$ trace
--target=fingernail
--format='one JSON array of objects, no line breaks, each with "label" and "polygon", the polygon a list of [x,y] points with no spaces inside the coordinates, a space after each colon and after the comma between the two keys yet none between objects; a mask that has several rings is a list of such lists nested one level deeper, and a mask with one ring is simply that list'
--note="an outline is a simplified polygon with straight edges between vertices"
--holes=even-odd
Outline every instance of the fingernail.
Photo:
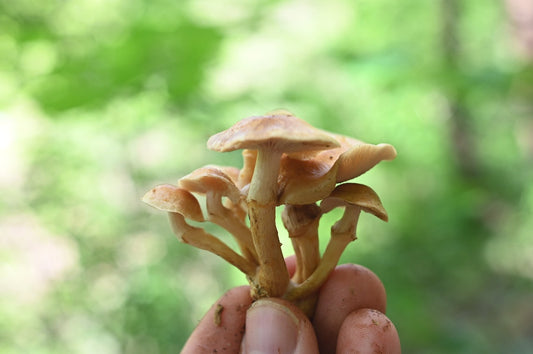
[{"label": "fingernail", "polygon": [[267,300],[257,300],[247,312],[246,323],[246,332],[244,340],[246,352],[252,354],[275,353],[292,353],[295,351],[298,339],[298,319],[289,309],[278,303]]}]

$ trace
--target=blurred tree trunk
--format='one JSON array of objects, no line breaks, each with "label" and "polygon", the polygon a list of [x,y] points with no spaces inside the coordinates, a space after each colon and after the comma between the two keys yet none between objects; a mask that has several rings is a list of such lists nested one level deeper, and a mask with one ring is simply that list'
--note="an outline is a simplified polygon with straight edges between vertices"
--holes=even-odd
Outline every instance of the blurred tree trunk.
[{"label": "blurred tree trunk", "polygon": [[450,115],[449,120],[449,129],[452,151],[458,170],[463,177],[469,179],[474,178],[479,175],[479,164],[477,160],[473,133],[471,123],[471,117],[467,106],[464,102],[464,81],[460,66],[461,58],[461,39],[458,32],[459,6],[459,0],[441,0],[442,18],[441,38],[444,62],[443,65],[443,70],[451,76],[447,78],[448,82],[447,90],[447,98],[449,106]]},{"label": "blurred tree trunk", "polygon": [[533,165],[533,1],[529,0],[505,0],[514,42],[520,55],[523,59],[523,67],[521,71],[517,73],[513,83],[513,89],[511,93],[518,120],[517,135],[517,140],[523,152],[528,166]]}]

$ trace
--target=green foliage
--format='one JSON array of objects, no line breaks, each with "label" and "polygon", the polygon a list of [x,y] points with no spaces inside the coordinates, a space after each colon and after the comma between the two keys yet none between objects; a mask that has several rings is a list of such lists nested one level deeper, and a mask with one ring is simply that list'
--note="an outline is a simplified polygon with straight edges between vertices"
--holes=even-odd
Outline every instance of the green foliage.
[{"label": "green foliage", "polygon": [[[357,239],[343,257],[343,261],[363,264],[379,274],[388,291],[388,315],[398,328],[405,353],[526,353],[532,345],[533,315],[530,303],[533,288],[531,214],[533,207],[531,134],[533,64],[515,54],[502,5],[480,1],[349,1],[321,2],[287,1],[224,1],[217,5],[207,1],[132,1],[0,1],[0,223],[0,353],[171,353],[181,347],[201,316],[225,290],[246,280],[217,258],[175,241],[164,216],[141,204],[140,198],[153,184],[173,182],[203,164],[241,165],[240,155],[209,152],[204,145],[208,137],[247,116],[284,107],[318,127],[374,143],[391,142],[400,153],[394,162],[383,163],[357,181],[374,187],[391,216],[388,224],[362,216]],[[334,216],[328,216],[320,226],[322,249],[326,245]],[[446,4],[458,5],[447,28],[445,24]]]}]

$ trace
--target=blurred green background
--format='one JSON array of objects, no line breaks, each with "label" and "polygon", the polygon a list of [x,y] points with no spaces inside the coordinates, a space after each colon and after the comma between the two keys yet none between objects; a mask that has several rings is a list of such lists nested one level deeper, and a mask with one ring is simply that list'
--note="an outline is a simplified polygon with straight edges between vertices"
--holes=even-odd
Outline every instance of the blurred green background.
[{"label": "blurred green background", "polygon": [[[529,353],[533,345],[533,85],[533,7],[529,1],[303,0],[180,0],[78,0],[60,1],[0,0],[0,353],[176,353],[206,310],[226,289],[246,282],[243,276],[214,256],[179,243],[171,233],[165,216],[140,203],[140,197],[155,184],[171,182],[207,163],[241,166],[240,153],[219,154],[205,149],[206,138],[245,117],[285,107],[317,127],[375,143],[388,142],[397,147],[398,159],[383,163],[357,180],[376,189],[391,217],[388,225],[365,214],[360,220],[359,239],[348,248],[341,261],[363,264],[378,273],[388,290],[388,314],[397,327],[405,353]],[[323,247],[329,236],[328,219],[321,226]]]}]

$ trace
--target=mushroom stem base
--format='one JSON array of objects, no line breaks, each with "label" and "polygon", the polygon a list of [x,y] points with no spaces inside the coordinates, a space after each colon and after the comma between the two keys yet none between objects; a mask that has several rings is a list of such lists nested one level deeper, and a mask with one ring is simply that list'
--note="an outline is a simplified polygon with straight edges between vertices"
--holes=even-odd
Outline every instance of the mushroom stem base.
[{"label": "mushroom stem base", "polygon": [[281,297],[285,292],[289,283],[289,276],[281,249],[275,222],[275,205],[267,206],[258,204],[255,200],[251,200],[248,204],[251,229],[253,241],[259,258],[259,266],[257,274],[254,276],[253,283],[261,290],[256,292],[258,297]]}]

